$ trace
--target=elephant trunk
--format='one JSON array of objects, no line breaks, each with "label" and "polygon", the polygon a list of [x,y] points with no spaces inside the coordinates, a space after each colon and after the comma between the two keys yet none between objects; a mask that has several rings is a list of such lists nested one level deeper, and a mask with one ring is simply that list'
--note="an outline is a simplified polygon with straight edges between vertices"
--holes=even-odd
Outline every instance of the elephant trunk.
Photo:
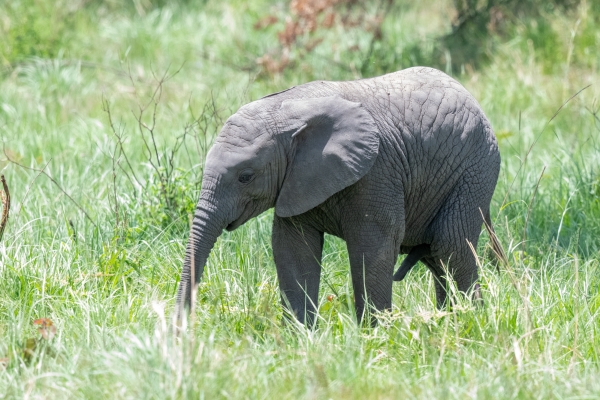
[{"label": "elephant trunk", "polygon": [[199,281],[203,273],[204,267],[208,257],[217,239],[220,235],[226,224],[225,218],[222,218],[217,208],[207,199],[206,192],[203,192],[196,209],[186,250],[183,268],[177,294],[177,316],[179,320],[182,317],[185,309],[189,309],[191,305],[192,295],[192,290]]}]

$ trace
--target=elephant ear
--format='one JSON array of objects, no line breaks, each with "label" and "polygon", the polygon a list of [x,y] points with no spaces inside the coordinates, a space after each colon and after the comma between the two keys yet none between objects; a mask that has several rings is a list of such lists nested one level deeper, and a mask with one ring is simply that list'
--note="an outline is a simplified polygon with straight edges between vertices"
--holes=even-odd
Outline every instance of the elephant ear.
[{"label": "elephant ear", "polygon": [[378,130],[372,117],[361,104],[349,101],[336,96],[320,98],[284,101],[281,106],[282,118],[289,123],[290,129],[283,133],[292,135],[289,161],[285,177],[275,207],[276,214],[281,217],[288,217],[301,214],[315,207],[337,192],[355,183],[367,173],[373,165],[378,154],[379,144]]}]

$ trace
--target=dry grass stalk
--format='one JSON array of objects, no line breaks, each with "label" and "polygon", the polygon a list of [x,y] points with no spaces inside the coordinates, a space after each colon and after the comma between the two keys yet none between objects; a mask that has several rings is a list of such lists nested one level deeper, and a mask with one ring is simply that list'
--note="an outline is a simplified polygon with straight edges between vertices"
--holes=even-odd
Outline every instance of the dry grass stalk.
[{"label": "dry grass stalk", "polygon": [[483,214],[482,210],[480,209],[481,214],[483,219],[484,225],[489,237],[492,250],[497,258],[503,265],[503,266],[508,267],[508,259],[492,226],[488,222]]},{"label": "dry grass stalk", "polygon": [[0,241],[2,240],[3,234],[8,221],[10,209],[10,194],[6,180],[3,174],[0,178],[2,185],[1,199],[3,208],[2,213],[2,217],[0,221]]}]

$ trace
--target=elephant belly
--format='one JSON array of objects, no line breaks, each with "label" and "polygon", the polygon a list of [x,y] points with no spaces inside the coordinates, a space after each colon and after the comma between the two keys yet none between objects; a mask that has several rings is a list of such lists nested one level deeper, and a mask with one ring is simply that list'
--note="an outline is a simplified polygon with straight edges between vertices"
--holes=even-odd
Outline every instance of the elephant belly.
[{"label": "elephant belly", "polygon": [[405,220],[402,189],[401,181],[396,179],[392,184],[392,177],[384,174],[377,162],[370,173],[354,184],[337,193],[318,207],[312,210],[313,219],[318,221],[319,229],[326,233],[339,237],[345,240],[353,236],[362,235],[366,241],[370,237],[382,235],[387,239],[392,237],[398,251],[405,229]]}]

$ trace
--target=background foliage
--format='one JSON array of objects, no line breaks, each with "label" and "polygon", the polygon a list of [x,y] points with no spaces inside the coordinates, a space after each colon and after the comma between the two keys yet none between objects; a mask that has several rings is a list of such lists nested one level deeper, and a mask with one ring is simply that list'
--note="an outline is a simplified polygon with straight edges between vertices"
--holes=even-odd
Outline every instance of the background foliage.
[{"label": "background foliage", "polygon": [[[600,199],[599,113],[600,9],[597,1],[481,0],[432,1],[275,0],[227,1],[0,0],[0,133],[4,150],[0,164],[13,196],[11,216],[0,247],[0,398],[173,398],[194,397],[367,398],[430,397],[593,398],[598,396],[600,309]],[[241,105],[269,93],[315,79],[345,80],[378,75],[416,65],[434,66],[456,77],[478,99],[496,131],[504,163],[492,205],[496,230],[510,259],[499,275],[485,253],[487,237],[482,235],[479,252],[486,307],[478,311],[462,300],[450,310],[436,310],[431,275],[420,266],[394,288],[394,310],[381,316],[378,328],[358,327],[354,321],[345,244],[336,238],[326,237],[320,325],[314,332],[284,323],[270,247],[270,211],[232,232],[222,234],[211,256],[199,291],[197,310],[178,339],[171,334],[171,316],[192,210],[199,194],[204,154],[225,119]]]}]

